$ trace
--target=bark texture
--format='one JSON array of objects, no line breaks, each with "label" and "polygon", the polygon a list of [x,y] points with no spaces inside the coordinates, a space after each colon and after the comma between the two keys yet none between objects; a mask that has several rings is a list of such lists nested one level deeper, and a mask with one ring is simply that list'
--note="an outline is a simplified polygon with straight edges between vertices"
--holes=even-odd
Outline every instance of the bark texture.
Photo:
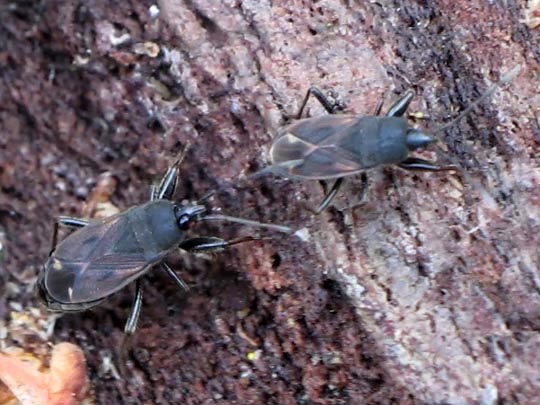
[{"label": "bark texture", "polygon": [[[72,340],[86,352],[94,393],[99,403],[273,403],[368,404],[409,403],[454,404],[536,403],[540,398],[540,217],[539,120],[540,31],[527,27],[525,2],[449,1],[354,1],[166,0],[119,2],[113,6],[108,1],[5,1],[0,7],[0,224],[4,240],[0,266],[0,316],[8,326],[14,311],[39,306],[30,287],[49,250],[53,219],[57,214],[80,215],[101,174],[109,171],[118,182],[111,201],[121,209],[146,201],[149,186],[187,142],[192,145],[182,169],[178,198],[196,199],[210,189],[237,182],[214,197],[211,204],[229,214],[305,229],[306,240],[281,237],[243,245],[211,257],[173,256],[170,263],[194,288],[183,296],[161,271],[146,276],[144,304],[134,351],[121,379],[116,379],[108,362],[118,347],[132,294],[125,290],[94,311],[61,317],[49,341]],[[428,116],[417,125],[430,129],[450,118],[517,63],[524,67],[512,84],[498,91],[457,126],[439,135],[442,147],[423,156],[459,165],[460,173],[411,173],[392,167],[370,170],[367,202],[350,215],[333,208],[315,217],[303,205],[318,203],[324,194],[318,182],[296,182],[268,177],[255,181],[237,180],[267,165],[266,155],[274,133],[294,115],[310,85],[333,91],[351,113],[371,114],[382,95],[387,102],[411,87],[417,95],[410,109]],[[233,237],[254,231],[240,227],[200,225],[193,234]],[[354,203],[360,187],[359,176],[347,180],[335,208]],[[37,345],[35,338],[16,339],[8,330],[2,344]],[[312,102],[309,114],[324,113]]]}]

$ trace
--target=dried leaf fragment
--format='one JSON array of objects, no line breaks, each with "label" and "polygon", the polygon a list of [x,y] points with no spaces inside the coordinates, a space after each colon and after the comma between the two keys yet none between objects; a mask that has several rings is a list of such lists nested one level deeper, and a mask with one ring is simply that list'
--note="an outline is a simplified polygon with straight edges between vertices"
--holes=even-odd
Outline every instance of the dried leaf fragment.
[{"label": "dried leaf fragment", "polygon": [[39,371],[40,361],[26,361],[35,357],[26,353],[0,353],[0,380],[5,384],[20,403],[24,405],[73,405],[80,404],[87,394],[88,388],[88,380],[86,370],[86,364],[83,352],[78,346],[70,343],[61,343],[53,346],[49,370]]},{"label": "dried leaf fragment", "polygon": [[36,368],[35,364],[25,361],[23,357],[17,354],[6,354],[0,353],[0,379],[8,388],[21,404],[37,404],[35,405],[47,404],[48,394],[46,383],[41,372]]},{"label": "dried leaf fragment", "polygon": [[88,386],[88,382],[85,357],[81,349],[76,345],[69,343],[61,343],[54,346],[52,353],[48,378],[48,384],[49,396],[52,404],[78,404],[83,400],[87,392]]},{"label": "dried leaf fragment", "polygon": [[82,210],[83,217],[88,218],[102,218],[116,214],[119,210],[109,201],[116,188],[117,182],[111,172],[104,172],[99,177],[96,185],[92,190]]},{"label": "dried leaf fragment", "polygon": [[152,58],[156,58],[159,54],[160,53],[160,49],[159,45],[153,42],[147,41],[148,42],[138,43],[133,46],[133,50],[135,54],[148,56]]},{"label": "dried leaf fragment", "polygon": [[525,10],[525,19],[521,21],[525,23],[529,28],[534,29],[540,26],[540,0],[530,0],[527,2],[527,6]]}]

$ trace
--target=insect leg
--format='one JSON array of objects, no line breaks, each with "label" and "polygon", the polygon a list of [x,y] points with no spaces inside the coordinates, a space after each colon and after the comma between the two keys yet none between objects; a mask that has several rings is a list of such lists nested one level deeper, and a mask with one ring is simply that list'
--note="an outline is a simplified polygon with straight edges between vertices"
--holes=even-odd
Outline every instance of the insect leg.
[{"label": "insect leg", "polygon": [[170,166],[167,170],[158,187],[153,187],[152,197],[151,200],[162,199],[170,199],[174,193],[176,188],[178,173],[178,168],[175,166]]},{"label": "insect leg", "polygon": [[341,186],[344,178],[338,178],[334,183],[329,191],[323,199],[316,210],[314,212],[315,214],[319,214],[328,207],[335,197]]},{"label": "insect leg", "polygon": [[160,183],[157,187],[153,186],[151,193],[151,200],[164,199],[170,199],[174,193],[176,186],[178,174],[178,168],[175,166],[170,166],[167,170]]},{"label": "insect leg", "polygon": [[161,266],[181,289],[188,291],[189,290],[189,286],[169,267],[166,263],[162,263]]},{"label": "insect leg", "polygon": [[334,114],[334,104],[325,96],[321,90],[316,87],[310,87],[307,92],[296,118],[296,119],[300,119],[302,115],[310,96],[313,95],[325,109],[329,114]]},{"label": "insect leg", "polygon": [[366,202],[367,198],[368,182],[367,176],[365,172],[361,172],[361,186],[359,194],[357,201],[343,208],[339,209],[339,211],[342,211],[353,210],[358,207],[362,205]]},{"label": "insect leg", "polygon": [[124,365],[128,358],[129,350],[132,344],[133,334],[135,332],[137,324],[140,314],[142,303],[142,290],[140,280],[136,280],[136,290],[135,295],[129,315],[125,325],[124,332],[125,333],[122,339],[120,346],[120,365],[122,372],[122,374],[126,374],[124,367]]},{"label": "insect leg", "polygon": [[51,248],[50,253],[52,253],[56,247],[57,243],[58,231],[59,226],[74,228],[80,228],[85,226],[89,223],[87,220],[71,217],[61,216],[56,219],[53,232],[52,244]]},{"label": "insect leg", "polygon": [[150,187],[150,200],[152,201],[156,199],[157,191],[157,186],[153,184]]},{"label": "insect leg", "polygon": [[136,328],[140,313],[142,304],[142,290],[140,280],[136,280],[136,290],[135,295],[131,309],[124,330],[125,333],[129,335],[133,334]]},{"label": "insect leg", "polygon": [[428,160],[423,159],[414,157],[410,157],[397,165],[404,169],[408,170],[431,171],[440,171],[457,170],[457,166],[453,165],[440,166],[435,163]]},{"label": "insect leg", "polygon": [[180,153],[175,161],[167,170],[161,180],[158,187],[152,187],[151,194],[151,200],[162,199],[171,199],[174,194],[176,187],[179,170],[178,168],[184,159],[190,146],[191,145],[187,144]]},{"label": "insect leg", "polygon": [[199,252],[204,251],[225,248],[234,245],[246,242],[265,239],[265,238],[256,237],[250,236],[246,236],[227,241],[220,238],[214,237],[198,237],[189,239],[183,242],[180,246],[181,249],[194,252]]},{"label": "insect leg", "polygon": [[384,103],[384,99],[382,96],[378,103],[375,109],[374,114],[376,116],[380,115]]},{"label": "insect leg", "polygon": [[386,116],[391,117],[395,116],[398,117],[403,116],[411,102],[413,98],[414,94],[410,89],[392,105],[386,114]]},{"label": "insect leg", "polygon": [[67,227],[78,228],[86,226],[89,222],[88,220],[72,217],[63,216],[59,216],[56,221],[56,226],[61,225]]}]

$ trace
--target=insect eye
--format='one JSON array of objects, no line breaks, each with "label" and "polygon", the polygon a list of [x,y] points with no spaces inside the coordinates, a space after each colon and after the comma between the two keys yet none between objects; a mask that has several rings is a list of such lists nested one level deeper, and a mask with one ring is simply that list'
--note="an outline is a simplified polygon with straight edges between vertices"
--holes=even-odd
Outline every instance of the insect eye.
[{"label": "insect eye", "polygon": [[178,219],[178,225],[181,230],[186,230],[189,228],[191,220],[191,218],[189,215],[185,214],[183,215],[181,215]]}]

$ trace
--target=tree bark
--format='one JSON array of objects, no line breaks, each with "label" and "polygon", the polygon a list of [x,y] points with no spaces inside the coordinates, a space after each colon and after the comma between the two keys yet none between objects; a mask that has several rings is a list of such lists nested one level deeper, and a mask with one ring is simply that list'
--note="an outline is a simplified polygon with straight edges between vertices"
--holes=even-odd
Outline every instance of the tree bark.
[{"label": "tree bark", "polygon": [[[524,2],[439,1],[435,2],[257,1],[163,0],[159,2],[123,2],[112,7],[108,2],[41,2],[24,7],[15,2],[1,9],[0,159],[0,223],[7,236],[0,286],[17,279],[28,265],[35,274],[47,256],[54,215],[79,214],[99,175],[110,170],[119,182],[112,202],[121,209],[146,201],[148,184],[159,176],[185,144],[191,144],[181,175],[179,196],[196,199],[212,188],[223,187],[210,203],[226,213],[301,229],[305,239],[262,232],[275,238],[242,245],[212,257],[174,256],[170,263],[194,288],[183,297],[158,270],[148,277],[138,335],[125,378],[116,381],[102,366],[119,342],[131,295],[125,291],[97,310],[61,318],[51,341],[68,339],[78,343],[86,353],[96,397],[100,403],[376,403],[535,403],[540,397],[539,153],[538,89],[540,46],[538,31],[526,26]],[[459,166],[459,172],[411,173],[392,166],[368,171],[369,188],[366,202],[353,211],[339,209],[356,202],[361,183],[360,176],[348,178],[332,208],[315,217],[304,207],[317,205],[324,193],[317,181],[295,182],[273,177],[250,180],[245,177],[268,164],[268,148],[278,128],[291,122],[308,88],[315,85],[344,102],[348,113],[371,114],[382,96],[386,105],[409,88],[417,94],[409,110],[427,116],[415,125],[430,129],[454,117],[515,65],[523,66],[520,74],[458,124],[441,134],[439,147],[419,155]],[[259,231],[224,224],[216,227],[198,226],[194,233],[228,238]],[[4,299],[35,306],[38,299],[24,291],[4,294]],[[308,104],[311,117],[325,112],[316,103]],[[7,306],[0,305],[0,315],[7,317]]]}]

